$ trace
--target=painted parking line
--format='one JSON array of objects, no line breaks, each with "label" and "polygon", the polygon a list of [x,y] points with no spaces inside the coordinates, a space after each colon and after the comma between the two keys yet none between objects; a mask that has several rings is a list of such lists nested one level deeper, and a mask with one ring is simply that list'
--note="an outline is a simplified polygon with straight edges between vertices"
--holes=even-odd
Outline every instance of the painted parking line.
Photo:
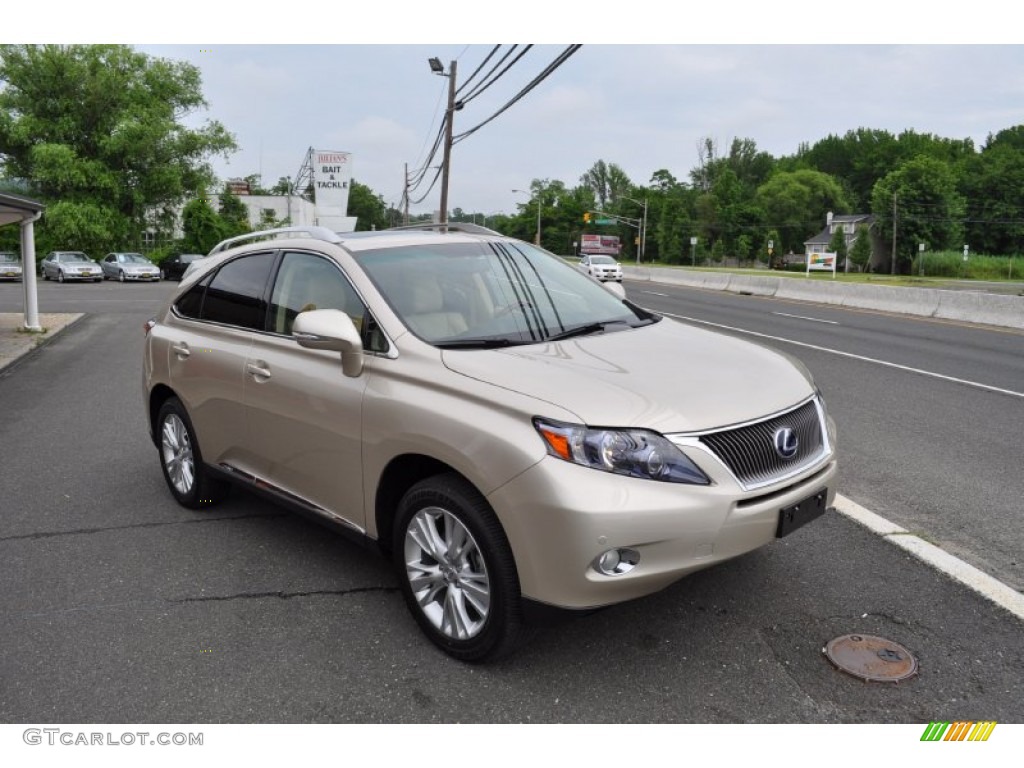
[{"label": "painted parking line", "polygon": [[934,545],[927,542],[881,516],[861,506],[838,493],[834,505],[837,511],[865,527],[885,540],[903,549],[947,576],[964,585],[1023,620],[1024,616],[1024,595],[1005,584]]}]

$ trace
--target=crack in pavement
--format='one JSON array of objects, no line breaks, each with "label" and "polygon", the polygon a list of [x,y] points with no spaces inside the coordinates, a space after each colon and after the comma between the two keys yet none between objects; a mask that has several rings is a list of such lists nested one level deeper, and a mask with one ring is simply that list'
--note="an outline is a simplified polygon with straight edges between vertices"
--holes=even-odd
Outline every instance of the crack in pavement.
[{"label": "crack in pavement", "polygon": [[40,532],[0,537],[0,543],[11,541],[41,539],[79,535],[88,535],[112,531],[127,530],[138,528],[158,527],[202,523],[261,518],[271,519],[289,516],[287,512],[274,513],[246,514],[241,515],[214,517],[207,517],[188,520],[129,524],[125,525],[93,528],[75,529],[64,531]]},{"label": "crack in pavement", "polygon": [[11,613],[9,618],[35,618],[86,611],[129,608],[136,610],[146,608],[165,608],[169,605],[181,605],[206,602],[221,602],[237,600],[275,598],[285,600],[295,598],[321,596],[346,596],[355,594],[376,592],[388,594],[398,592],[398,587],[375,586],[338,590],[315,590],[296,592],[275,591],[254,593],[241,593],[233,595],[190,597],[174,599],[165,598],[127,601],[112,603],[96,603],[53,609],[45,611]]},{"label": "crack in pavement", "polygon": [[399,587],[364,587],[341,590],[317,590],[301,592],[290,592],[278,591],[251,593],[241,593],[233,595],[217,596],[190,597],[165,601],[174,604],[182,604],[204,602],[229,601],[235,600],[273,598],[283,599],[327,595],[345,596],[354,594],[375,592],[392,593],[399,591]]}]

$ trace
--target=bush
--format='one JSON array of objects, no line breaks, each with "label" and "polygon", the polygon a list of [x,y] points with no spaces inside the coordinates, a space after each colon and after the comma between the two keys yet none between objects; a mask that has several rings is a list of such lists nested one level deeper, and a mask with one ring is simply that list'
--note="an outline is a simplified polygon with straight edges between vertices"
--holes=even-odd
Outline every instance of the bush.
[{"label": "bush", "polygon": [[916,276],[921,274],[921,261],[923,257],[924,277],[938,277],[989,280],[1024,279],[1024,258],[1019,257],[995,256],[972,254],[965,263],[962,252],[949,251],[921,254],[912,261],[911,274]]}]

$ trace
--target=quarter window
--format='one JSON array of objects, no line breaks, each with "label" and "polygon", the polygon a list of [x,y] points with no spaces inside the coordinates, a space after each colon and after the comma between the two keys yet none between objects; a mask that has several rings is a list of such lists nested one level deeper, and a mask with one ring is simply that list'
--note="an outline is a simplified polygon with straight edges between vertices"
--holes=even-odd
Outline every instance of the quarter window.
[{"label": "quarter window", "polygon": [[257,330],[263,330],[266,313],[265,291],[274,259],[272,251],[239,258],[226,263],[217,272],[207,288],[201,311],[201,319]]}]

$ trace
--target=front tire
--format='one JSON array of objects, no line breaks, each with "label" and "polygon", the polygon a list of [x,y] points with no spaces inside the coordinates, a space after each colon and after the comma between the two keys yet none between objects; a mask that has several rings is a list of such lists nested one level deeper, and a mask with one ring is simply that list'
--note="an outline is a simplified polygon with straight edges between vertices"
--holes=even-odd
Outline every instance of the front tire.
[{"label": "front tire", "polygon": [[125,281],[125,274],[123,270],[120,270],[118,274],[118,281],[122,283],[126,282]]},{"label": "front tire", "polygon": [[62,270],[59,270],[57,276],[57,280],[60,284],[65,282],[65,278],[64,274]]},{"label": "front tire", "polygon": [[491,507],[479,492],[461,476],[451,473],[426,479],[413,486],[399,503],[393,543],[393,556],[403,595],[409,609],[422,630],[437,646],[456,659],[469,662],[491,661],[509,654],[525,637],[519,581],[514,559],[505,534]]},{"label": "front tire", "polygon": [[209,468],[204,464],[191,422],[180,400],[173,396],[165,401],[158,412],[156,429],[159,440],[159,448],[162,470],[169,489],[179,504],[191,509],[198,509],[213,506],[221,501],[229,489],[227,482],[214,476]]}]

